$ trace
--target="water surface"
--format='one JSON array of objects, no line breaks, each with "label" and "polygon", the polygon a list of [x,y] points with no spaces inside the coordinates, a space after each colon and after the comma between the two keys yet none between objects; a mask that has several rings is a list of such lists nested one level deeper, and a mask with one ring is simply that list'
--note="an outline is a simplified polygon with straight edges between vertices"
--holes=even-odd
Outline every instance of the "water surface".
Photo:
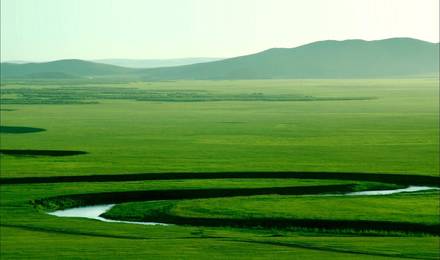
[{"label": "water surface", "polygon": [[381,190],[363,191],[346,193],[345,195],[351,195],[349,196],[358,195],[370,195],[368,196],[377,195],[387,195],[399,193],[409,192],[413,192],[431,190],[438,190],[440,189],[436,187],[420,186],[409,186],[409,187],[401,189],[385,190]]},{"label": "water surface", "polygon": [[106,222],[125,223],[133,224],[152,225],[169,225],[164,223],[150,222],[140,222],[128,221],[110,220],[99,216],[112,208],[116,204],[106,204],[104,205],[97,205],[91,206],[79,207],[51,212],[48,214],[60,217],[76,217],[93,219],[102,221]]}]

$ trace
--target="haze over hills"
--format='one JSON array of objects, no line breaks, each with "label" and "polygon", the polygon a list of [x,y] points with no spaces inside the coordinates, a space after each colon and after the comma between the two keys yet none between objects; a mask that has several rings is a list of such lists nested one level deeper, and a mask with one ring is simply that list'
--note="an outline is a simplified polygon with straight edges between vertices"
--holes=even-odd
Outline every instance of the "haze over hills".
[{"label": "haze over hills", "polygon": [[221,60],[223,58],[211,58],[200,57],[196,58],[191,58],[169,59],[106,59],[92,60],[95,62],[112,65],[120,66],[130,68],[150,68],[167,67],[189,65],[199,63],[204,63],[208,62]]},{"label": "haze over hills", "polygon": [[21,64],[1,64],[2,78],[25,78],[31,75],[40,76],[52,74],[59,75],[69,75],[74,77],[113,76],[123,75],[138,80],[165,80],[242,79],[282,79],[305,78],[354,78],[395,77],[425,75],[439,75],[439,44],[408,38],[392,38],[378,41],[351,40],[339,41],[330,40],[316,42],[294,48],[274,48],[259,53],[216,61],[181,66],[145,69],[136,69],[76,60],[63,60],[45,63]]},{"label": "haze over hills", "polygon": [[372,41],[355,40],[337,41],[320,41],[294,48],[280,48],[270,49],[256,54],[239,57],[203,64],[198,64],[173,68],[152,69],[146,72],[146,78],[155,79],[255,79],[310,78],[338,78],[389,77],[438,73],[439,67],[439,44],[426,42],[408,38],[395,38],[386,40]]},{"label": "haze over hills", "polygon": [[[151,68],[168,67],[188,65],[199,63],[203,63],[208,62],[221,60],[225,58],[223,58],[195,57],[197,58],[189,58],[167,59],[106,59],[88,60],[92,62],[105,64],[123,67],[130,68]],[[4,61],[4,63],[18,64],[37,63],[45,63],[47,62],[42,62],[19,60]]]},{"label": "haze over hills", "polygon": [[4,63],[1,64],[1,72],[2,78],[73,78],[107,76],[116,76],[126,74],[132,74],[136,70],[129,68],[127,68],[104,64],[96,63],[82,60],[71,59],[67,60],[62,60],[40,63],[28,63],[24,64]]}]

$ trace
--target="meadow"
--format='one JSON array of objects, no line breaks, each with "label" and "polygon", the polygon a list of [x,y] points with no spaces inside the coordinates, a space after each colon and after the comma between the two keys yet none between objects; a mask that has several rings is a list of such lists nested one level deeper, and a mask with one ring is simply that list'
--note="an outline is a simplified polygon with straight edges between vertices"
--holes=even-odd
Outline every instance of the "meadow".
[{"label": "meadow", "polygon": [[[138,82],[55,80],[48,82],[26,80],[1,82],[0,166],[2,183],[0,191],[1,258],[109,258],[204,259],[208,258],[261,259],[402,259],[439,259],[439,191],[431,191],[385,196],[338,196],[349,191],[401,188],[409,185],[440,186],[439,165],[439,78],[403,78],[397,79],[333,80],[166,81]],[[61,218],[45,214],[49,211],[76,206],[121,202],[106,214],[109,218],[135,220],[167,220],[175,226],[151,226],[103,222],[79,218]]]},{"label": "meadow", "polygon": [[[47,131],[18,135],[2,133],[1,149],[79,150],[87,152],[87,155],[67,158],[32,158],[2,157],[2,177],[97,174],[102,173],[164,172],[239,171],[277,171],[380,172],[437,175],[439,169],[438,152],[438,81],[434,79],[408,79],[404,80],[346,80],[198,81],[135,83],[114,84],[119,88],[160,89],[169,91],[198,90],[209,91],[213,95],[225,93],[233,95],[261,92],[267,95],[291,95],[325,97],[361,97],[376,98],[369,100],[298,101],[274,101],[154,102],[118,99],[91,100],[100,104],[70,104],[66,105],[44,104],[3,104],[1,113],[2,125],[41,128]],[[31,83],[5,83],[1,89],[28,88]],[[88,88],[92,90],[97,86],[91,83]],[[37,89],[46,87],[37,85],[31,87]],[[79,93],[85,87],[81,84]]]}]

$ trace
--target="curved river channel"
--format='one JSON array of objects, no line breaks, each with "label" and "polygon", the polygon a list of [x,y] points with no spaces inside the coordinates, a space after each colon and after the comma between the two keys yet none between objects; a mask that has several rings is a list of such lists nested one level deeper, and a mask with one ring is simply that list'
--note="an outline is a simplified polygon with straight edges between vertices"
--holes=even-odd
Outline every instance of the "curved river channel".
[{"label": "curved river channel", "polygon": [[[146,225],[170,225],[165,223],[151,222],[140,222],[126,221],[112,220],[101,217],[101,215],[108,211],[117,204],[106,204],[104,205],[99,205],[79,207],[56,211],[48,213],[48,214],[60,217],[65,217],[86,218],[93,219],[106,222],[123,223],[135,224]],[[339,194],[333,194],[313,195],[316,196],[375,196],[395,194],[397,193],[412,192],[431,190],[440,190],[436,187],[420,186],[411,186],[402,189],[384,190],[376,190],[366,191],[352,192],[341,195]]]}]

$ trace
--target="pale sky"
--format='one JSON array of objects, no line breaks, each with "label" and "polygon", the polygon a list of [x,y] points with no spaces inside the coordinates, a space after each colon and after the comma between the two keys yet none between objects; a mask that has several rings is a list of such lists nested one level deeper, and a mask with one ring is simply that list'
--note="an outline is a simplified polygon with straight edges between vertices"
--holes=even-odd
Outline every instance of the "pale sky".
[{"label": "pale sky", "polygon": [[275,47],[293,47],[315,41],[330,39],[342,40],[347,39],[362,39],[371,40],[395,37],[411,37],[434,42],[439,42],[439,0],[1,0],[1,60],[20,60],[43,61],[69,58],[90,59],[113,58],[132,58],[137,59],[199,57],[231,57],[253,53]]}]

